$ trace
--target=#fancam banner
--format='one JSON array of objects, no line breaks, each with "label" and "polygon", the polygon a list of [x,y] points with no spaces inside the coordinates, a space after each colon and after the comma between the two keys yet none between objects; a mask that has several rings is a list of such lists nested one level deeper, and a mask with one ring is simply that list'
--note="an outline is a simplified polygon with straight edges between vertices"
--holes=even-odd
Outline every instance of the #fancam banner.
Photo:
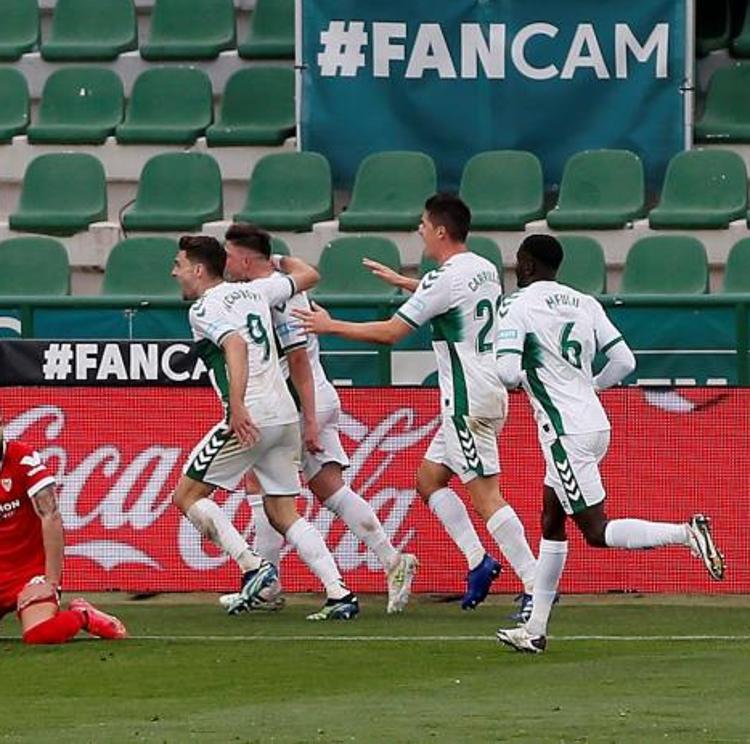
[{"label": "#fancam banner", "polygon": [[370,153],[389,150],[419,150],[431,155],[437,164],[441,188],[457,189],[465,162],[479,151],[510,149],[533,151],[543,161],[547,184],[558,184],[566,159],[580,150],[605,147],[630,149],[643,157],[649,182],[658,185],[671,156],[686,147],[685,123],[688,46],[688,0],[576,0],[567,3],[556,0],[454,0],[450,2],[386,0],[299,0],[301,24],[301,96],[300,133],[302,149],[322,153],[330,160],[337,183],[349,186],[362,159]]}]

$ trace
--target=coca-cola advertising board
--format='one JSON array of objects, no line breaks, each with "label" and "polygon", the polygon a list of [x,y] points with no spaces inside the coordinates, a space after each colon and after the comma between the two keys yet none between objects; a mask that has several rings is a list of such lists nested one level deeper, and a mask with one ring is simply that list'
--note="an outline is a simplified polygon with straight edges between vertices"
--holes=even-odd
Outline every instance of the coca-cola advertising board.
[{"label": "coca-cola advertising board", "polygon": [[[1,394],[8,438],[20,438],[36,447],[56,475],[66,530],[65,585],[75,590],[177,591],[228,590],[237,586],[239,569],[198,534],[169,501],[189,450],[222,414],[212,390],[204,388],[8,387]],[[562,586],[564,592],[750,592],[750,546],[745,534],[750,504],[750,390],[693,389],[650,391],[631,388],[607,392],[602,397],[613,426],[612,445],[603,465],[609,515],[681,522],[698,510],[712,516],[716,539],[727,558],[727,579],[713,583],[685,547],[628,552],[590,548],[569,528],[571,548]],[[346,479],[376,510],[395,547],[417,553],[421,564],[414,588],[419,592],[456,593],[463,591],[466,563],[435,517],[415,493],[415,471],[438,425],[438,397],[434,388],[342,389],[342,439],[352,461]],[[538,545],[543,466],[529,405],[522,393],[513,393],[507,425],[500,436],[503,493],[524,521],[532,548]],[[304,490],[299,503],[301,511],[324,535],[349,585],[360,592],[385,591],[385,576],[376,558]],[[286,591],[319,591],[317,580],[287,546],[280,569]],[[218,492],[215,497],[240,530],[252,541],[252,519],[243,493]],[[521,586],[508,567],[494,586],[498,592],[516,592]],[[474,517],[479,534],[489,552],[499,553],[483,524]],[[467,492],[457,482],[453,485],[469,505]]]}]

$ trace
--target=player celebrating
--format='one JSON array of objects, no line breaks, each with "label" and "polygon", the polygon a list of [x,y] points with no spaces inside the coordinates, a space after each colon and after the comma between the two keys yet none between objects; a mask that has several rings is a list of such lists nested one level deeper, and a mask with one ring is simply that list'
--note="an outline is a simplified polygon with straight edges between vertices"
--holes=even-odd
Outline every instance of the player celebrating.
[{"label": "player celebrating", "polygon": [[508,394],[498,383],[494,362],[494,321],[500,298],[500,282],[496,269],[489,261],[465,249],[471,216],[467,206],[456,196],[439,194],[427,200],[419,229],[427,256],[440,264],[419,281],[404,277],[375,262],[366,263],[376,275],[395,286],[415,292],[390,320],[364,323],[334,321],[325,310],[295,311],[308,332],[333,334],[359,341],[394,344],[421,325],[431,321],[433,348],[437,357],[442,423],[426,453],[417,475],[417,490],[468,560],[467,590],[462,601],[463,609],[474,608],[487,597],[491,583],[500,574],[500,564],[485,552],[461,500],[447,484],[455,473],[467,487],[473,504],[529,594],[532,590],[536,563],[525,537],[524,529],[513,508],[502,499],[498,482],[499,466],[497,436],[505,420]]},{"label": "player celebrating", "polygon": [[[724,574],[724,561],[713,542],[707,517],[696,515],[685,524],[659,523],[636,519],[607,519],[604,506],[605,492],[597,466],[608,450],[611,425],[595,392],[615,385],[635,369],[635,358],[615,326],[608,319],[601,305],[593,298],[556,282],[556,274],[564,255],[556,237],[535,234],[525,239],[517,252],[518,291],[504,300],[500,309],[496,344],[499,376],[508,389],[522,384],[532,405],[538,427],[539,440],[546,464],[543,501],[542,528],[531,615],[524,626],[496,631],[499,640],[517,650],[538,653],[545,651],[548,618],[567,556],[566,519],[570,516],[591,546],[633,549],[683,544],[702,560],[711,577],[720,581]],[[608,357],[608,362],[596,377],[592,377],[591,363],[598,349]]]},{"label": "player celebrating", "polygon": [[21,623],[24,642],[30,644],[60,644],[71,639],[82,630],[100,638],[113,640],[125,638],[128,633],[120,620],[99,610],[82,598],[72,600],[67,610],[60,610],[60,592],[64,547],[63,523],[57,505],[54,479],[35,450],[21,441],[5,441],[3,417],[0,413],[0,618],[15,610]]}]

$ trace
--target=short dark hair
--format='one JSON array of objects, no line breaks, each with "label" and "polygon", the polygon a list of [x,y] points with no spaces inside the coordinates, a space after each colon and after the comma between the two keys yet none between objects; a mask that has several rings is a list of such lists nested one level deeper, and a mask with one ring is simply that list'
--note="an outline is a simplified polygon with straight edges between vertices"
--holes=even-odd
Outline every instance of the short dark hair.
[{"label": "short dark hair", "polygon": [[179,239],[179,250],[185,252],[186,256],[191,263],[199,263],[205,266],[211,275],[215,277],[223,277],[226,261],[226,254],[220,242],[214,237],[203,235],[186,235]]},{"label": "short dark hair", "polygon": [[451,239],[457,242],[464,242],[468,236],[471,220],[471,210],[457,195],[445,193],[438,193],[426,200],[425,208],[433,225],[444,227]]},{"label": "short dark hair", "polygon": [[527,253],[532,257],[540,264],[554,271],[558,270],[564,257],[564,254],[562,246],[557,238],[551,235],[543,234],[534,234],[525,238],[521,244],[519,249]]},{"label": "short dark hair", "polygon": [[271,235],[254,224],[241,222],[232,224],[228,229],[225,235],[225,241],[233,243],[247,249],[257,251],[266,258],[270,258],[271,254]]}]

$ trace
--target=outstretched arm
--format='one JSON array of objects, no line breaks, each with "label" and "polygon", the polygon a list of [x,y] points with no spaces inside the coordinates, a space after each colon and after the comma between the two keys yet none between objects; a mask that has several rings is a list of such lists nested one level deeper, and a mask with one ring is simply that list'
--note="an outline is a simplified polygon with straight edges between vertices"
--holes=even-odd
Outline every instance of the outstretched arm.
[{"label": "outstretched arm", "polygon": [[413,329],[396,315],[385,321],[376,321],[360,323],[336,320],[332,318],[326,310],[313,303],[313,309],[309,310],[296,309],[292,312],[301,322],[306,332],[321,335],[337,335],[351,340],[392,345],[396,343],[407,335]]},{"label": "outstretched arm", "polygon": [[383,264],[368,258],[364,258],[362,262],[365,267],[369,269],[378,278],[390,285],[409,292],[414,292],[417,288],[419,284],[419,280],[407,277],[399,273],[387,266]]},{"label": "outstretched arm", "polygon": [[296,257],[286,256],[274,256],[274,263],[278,262],[278,267],[286,274],[291,277],[295,284],[298,292],[309,290],[317,284],[320,278],[318,271],[307,263]]}]

